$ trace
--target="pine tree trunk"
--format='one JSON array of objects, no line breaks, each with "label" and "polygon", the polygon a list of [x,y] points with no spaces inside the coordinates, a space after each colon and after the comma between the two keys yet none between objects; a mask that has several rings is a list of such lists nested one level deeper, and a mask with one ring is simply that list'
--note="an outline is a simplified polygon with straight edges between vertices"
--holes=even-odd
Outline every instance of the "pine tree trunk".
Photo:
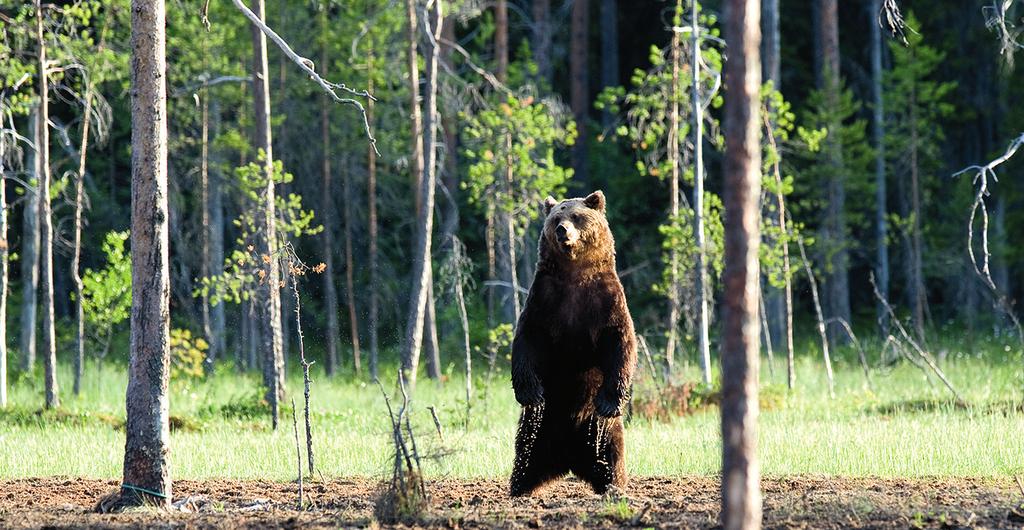
[{"label": "pine tree trunk", "polygon": [[[446,195],[442,210],[443,215],[440,242],[442,246],[446,247],[452,243],[452,237],[457,233],[459,225],[459,198],[460,176],[458,169],[458,138],[457,123],[452,108],[442,108],[441,122],[444,138],[445,165],[442,177]],[[449,68],[453,68],[452,57],[453,51],[451,46],[443,43],[455,41],[454,23],[452,17],[448,16],[443,23],[441,53],[440,60]]]},{"label": "pine tree trunk", "polygon": [[[7,314],[9,267],[8,216],[8,208],[6,192],[6,180],[3,176],[5,171],[4,164],[6,157],[6,142],[0,135],[0,409],[6,408],[8,400],[7,377],[8,368],[7,363]],[[4,116],[0,116],[0,130],[4,129]],[[0,109],[4,103],[0,96]]]},{"label": "pine tree trunk", "polygon": [[[368,239],[369,283],[369,315],[368,320],[370,347],[369,369],[371,378],[377,379],[378,375],[378,349],[379,345],[378,328],[379,301],[378,254],[377,183],[376,153],[372,145],[367,147],[367,166]],[[368,80],[367,87],[369,92],[373,94],[374,86],[374,52],[372,46],[368,51],[367,72]],[[366,103],[367,119],[370,124],[374,125],[374,101],[370,98]]]},{"label": "pine tree trunk", "polygon": [[347,170],[342,177],[344,208],[344,240],[345,262],[346,297],[348,310],[350,335],[353,353],[353,369],[358,376],[361,372],[361,357],[358,315],[356,304],[354,276],[354,260],[352,240],[353,225],[352,206],[350,191],[350,180],[349,173]]},{"label": "pine tree trunk", "polygon": [[[830,274],[826,277],[828,318],[840,318],[849,322],[851,313],[849,298],[848,269],[849,264],[845,210],[845,171],[842,146],[836,134],[830,134],[825,141],[824,151],[830,170],[827,185],[827,204],[823,238],[830,265]],[[826,104],[829,109],[837,108],[840,95],[840,56],[838,26],[838,9],[837,0],[817,0],[818,12],[818,29],[820,48],[822,88],[825,92]],[[834,326],[830,328],[830,340],[834,343],[847,340],[845,334],[834,332],[838,328]],[[828,126],[829,131],[838,131],[842,124],[831,122]]]},{"label": "pine tree trunk", "polygon": [[725,64],[725,130],[724,191],[725,269],[723,273],[724,296],[722,346],[722,400],[721,407],[723,446],[722,475],[722,526],[724,530],[751,530],[760,528],[761,512],[760,476],[757,453],[759,333],[757,296],[759,277],[758,257],[760,212],[759,205],[760,187],[759,96],[761,84],[759,4],[756,0],[727,0],[725,7],[725,32],[727,49],[732,50]]},{"label": "pine tree trunk", "polygon": [[[422,245],[417,239],[423,223],[424,212],[422,206],[424,185],[422,181],[424,166],[423,126],[419,98],[418,44],[419,24],[415,0],[406,0],[406,5],[408,28],[407,54],[410,94],[410,116],[412,140],[412,150],[410,162],[411,179],[413,186],[416,218],[414,260],[418,260]],[[406,343],[410,338],[410,332],[415,331],[416,344],[403,344],[402,368],[407,381],[414,382],[418,371],[423,325],[426,310],[420,297],[426,299],[425,286],[423,293],[413,292],[411,297],[410,316],[415,312],[415,317],[407,318]],[[427,280],[423,280],[423,285],[429,284],[429,268],[414,261],[413,274],[410,280],[415,289],[419,284],[416,271],[427,271]],[[428,247],[431,238],[426,237]]]},{"label": "pine tree trunk", "polygon": [[694,140],[694,174],[695,186],[693,192],[694,222],[694,231],[697,250],[697,258],[695,279],[697,292],[698,316],[697,328],[698,338],[698,347],[704,384],[711,385],[711,360],[710,355],[708,286],[704,221],[704,199],[703,132],[703,116],[702,97],[700,93],[700,39],[697,4],[696,0],[692,0],[691,17],[693,21],[692,42],[693,55],[691,67],[692,77],[692,101]]},{"label": "pine tree trunk", "polygon": [[[681,67],[681,38],[679,32],[673,32],[671,44],[672,77],[671,92],[671,110],[667,152],[670,168],[669,192],[670,206],[669,214],[671,222],[675,222],[679,214],[680,144],[679,136],[680,132],[679,114],[680,108],[681,81],[680,77]],[[670,249],[669,264],[669,294],[667,336],[665,355],[665,378],[670,381],[674,368],[678,337],[678,326],[681,310],[681,292],[679,268],[679,252],[675,247]],[[675,18],[679,20],[682,15],[682,0],[676,0]]]},{"label": "pine tree trunk", "polygon": [[506,83],[507,79],[509,59],[508,13],[507,0],[495,0],[495,52],[496,68],[495,73],[498,80],[502,83]]},{"label": "pine tree trunk", "polygon": [[169,409],[168,386],[170,366],[169,331],[170,322],[169,305],[170,292],[168,234],[167,125],[165,75],[165,16],[163,0],[132,0],[131,70],[132,74],[132,215],[130,243],[132,252],[132,296],[130,352],[126,401],[126,439],[121,500],[126,504],[170,507],[172,488],[169,466]]},{"label": "pine tree trunk", "polygon": [[[22,252],[20,258],[21,264],[22,298],[20,312],[20,331],[19,340],[21,355],[21,371],[30,372],[34,369],[36,354],[37,295],[39,275],[39,245],[40,241],[39,222],[39,190],[38,183],[41,178],[40,150],[30,147],[33,168],[32,175],[37,183],[34,189],[27,189],[23,218]],[[39,113],[38,104],[33,107],[29,121],[33,145],[39,145]]]},{"label": "pine tree trunk", "polygon": [[[870,50],[872,75],[873,125],[872,131],[875,149],[875,181],[876,189],[875,204],[876,268],[876,284],[882,296],[889,300],[890,271],[888,245],[887,206],[887,181],[885,163],[886,151],[884,113],[882,53],[883,39],[877,17],[881,10],[881,0],[870,0],[869,5],[869,24],[871,28],[871,38]],[[887,313],[882,303],[877,301],[876,306],[877,317],[883,328],[883,335],[887,334]]]},{"label": "pine tree trunk", "polygon": [[[201,215],[200,228],[202,232],[201,241],[200,278],[209,278],[215,266],[211,259],[211,241],[212,237],[210,195],[209,158],[209,89],[204,89],[201,96],[201,150],[200,173]],[[217,349],[213,332],[213,326],[209,293],[204,292],[201,297],[201,311],[203,334],[208,346],[205,362],[207,370],[212,369],[217,353]],[[206,51],[204,39],[204,53]]]},{"label": "pine tree trunk", "polygon": [[[618,50],[619,44],[618,31],[617,0],[601,0],[600,11],[601,41],[601,81],[602,87],[614,87],[619,85],[619,55]],[[610,128],[615,118],[607,109],[602,114],[602,124],[605,129]]]},{"label": "pine tree trunk", "polygon": [[537,66],[539,78],[550,86],[553,80],[552,64],[551,59],[552,39],[550,25],[550,0],[532,0],[533,34],[532,45]]},{"label": "pine tree trunk", "polygon": [[589,4],[590,0],[573,0],[571,23],[570,61],[571,95],[571,106],[576,124],[578,135],[572,150],[572,156],[575,180],[585,187],[588,185],[588,174],[587,145],[588,135],[587,130],[588,114],[590,103],[589,94],[588,47]]},{"label": "pine tree trunk", "polygon": [[46,71],[46,49],[43,33],[43,18],[40,0],[36,0],[36,33],[38,48],[39,96],[40,96],[38,130],[37,137],[40,162],[39,186],[40,204],[39,214],[40,230],[40,272],[41,280],[43,321],[42,326],[42,352],[45,364],[45,408],[55,408],[59,406],[59,389],[56,372],[57,368],[54,306],[53,267],[53,232],[50,193],[48,82]]},{"label": "pine tree trunk", "polygon": [[[435,15],[428,25],[435,38],[428,39],[429,47],[426,64],[425,81],[427,90],[424,99],[425,116],[423,127],[416,136],[425,138],[423,152],[426,156],[422,166],[423,172],[421,184],[423,203],[418,216],[416,228],[416,243],[413,265],[412,282],[403,355],[402,369],[410,383],[415,383],[417,366],[431,291],[432,266],[431,261],[431,239],[433,219],[435,180],[435,152],[437,113],[437,71],[439,51],[436,43],[440,36],[440,29],[443,19],[442,0],[434,0]],[[411,38],[416,37],[415,24],[411,24]],[[410,3],[411,22],[416,20]]]},{"label": "pine tree trunk", "polygon": [[[284,368],[284,356],[282,339],[279,256],[275,218],[275,184],[273,178],[273,157],[271,132],[267,48],[266,37],[260,29],[253,24],[252,28],[253,46],[253,88],[255,119],[255,146],[263,151],[264,156],[262,161],[266,182],[262,197],[263,207],[259,217],[260,231],[257,262],[268,273],[258,293],[260,323],[264,364],[264,384],[267,390],[266,397],[271,406],[273,428],[277,428],[279,416],[279,404],[284,392],[283,372]],[[253,11],[261,20],[265,19],[264,0],[253,0]]]},{"label": "pine tree trunk", "polygon": [[[222,181],[222,176],[217,168],[219,164],[213,163],[214,170],[209,174],[209,231],[210,253],[209,260],[210,274],[218,275],[223,273],[224,261],[224,215]],[[212,307],[210,353],[211,360],[216,360],[227,354],[226,345],[226,331],[225,302],[221,301]],[[210,102],[209,132],[214,140],[220,135],[220,106],[218,101],[214,100]],[[216,150],[207,154],[216,162],[218,158]]]},{"label": "pine tree trunk", "polygon": [[[340,343],[340,335],[338,313],[339,307],[335,279],[334,252],[334,196],[331,166],[330,121],[329,110],[330,102],[327,95],[321,95],[320,100],[320,119],[322,155],[322,181],[320,190],[322,201],[321,207],[323,218],[323,263],[327,266],[322,275],[325,295],[325,309],[327,321],[327,356],[325,370],[328,377],[336,375],[338,364],[338,347]],[[321,45],[320,68],[325,70],[329,66],[326,37],[321,36]],[[319,17],[321,33],[326,31],[326,10],[321,10]]]},{"label": "pine tree trunk", "polygon": [[910,133],[910,176],[912,217],[911,232],[911,270],[912,274],[909,287],[912,294],[912,306],[914,330],[920,343],[925,345],[926,295],[923,274],[923,249],[921,219],[922,212],[919,167],[919,159],[916,86],[912,86],[909,105],[910,111],[909,119]]}]

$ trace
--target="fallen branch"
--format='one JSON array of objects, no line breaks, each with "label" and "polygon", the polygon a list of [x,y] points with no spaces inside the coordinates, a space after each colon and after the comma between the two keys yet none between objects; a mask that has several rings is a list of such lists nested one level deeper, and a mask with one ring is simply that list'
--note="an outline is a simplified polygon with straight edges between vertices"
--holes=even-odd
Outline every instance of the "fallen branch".
[{"label": "fallen branch", "polygon": [[847,335],[851,340],[858,352],[859,359],[869,388],[872,386],[869,370],[869,365],[866,357],[866,353],[860,342],[854,333],[849,323],[845,319],[838,317],[827,319],[826,324],[830,324],[834,323],[838,324],[843,328]]},{"label": "fallen branch", "polygon": [[883,306],[891,321],[896,327],[904,341],[912,347],[914,351],[919,357],[933,372],[943,383],[954,396],[958,403],[966,404],[959,393],[936,363],[930,354],[926,351],[911,337],[895,314],[891,306],[888,301],[879,291],[874,278],[874,274],[870,273],[869,277],[875,296]]}]

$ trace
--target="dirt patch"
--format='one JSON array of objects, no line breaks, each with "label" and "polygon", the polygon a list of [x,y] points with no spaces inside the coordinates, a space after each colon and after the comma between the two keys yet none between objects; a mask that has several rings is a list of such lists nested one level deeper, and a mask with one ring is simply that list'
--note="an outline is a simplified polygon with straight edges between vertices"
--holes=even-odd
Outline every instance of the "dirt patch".
[{"label": "dirt patch", "polygon": [[[0,481],[0,528],[292,528],[379,527],[372,514],[380,483],[371,479],[333,480],[305,485],[311,506],[305,511],[296,510],[297,484],[266,481],[215,480],[175,482],[174,501],[182,507],[172,512],[143,509],[121,514],[93,514],[98,499],[117,488],[117,481],[71,478],[44,478]],[[820,477],[767,478],[763,481],[765,528],[1024,528],[1024,498],[1013,482],[969,479],[847,479]],[[504,482],[492,480],[441,480],[430,483],[433,511],[417,526],[455,528],[623,527],[712,528],[718,526],[719,482],[713,477],[634,478],[622,497],[602,497],[592,494],[583,483],[571,479],[555,483],[533,498],[508,499]]]}]

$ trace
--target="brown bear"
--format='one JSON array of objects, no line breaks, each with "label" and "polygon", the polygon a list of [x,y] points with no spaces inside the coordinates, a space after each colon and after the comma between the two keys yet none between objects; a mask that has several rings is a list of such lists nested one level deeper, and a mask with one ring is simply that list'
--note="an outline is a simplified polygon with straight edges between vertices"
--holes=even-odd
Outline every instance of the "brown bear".
[{"label": "brown bear", "polygon": [[523,406],[516,439],[516,456],[509,489],[512,496],[528,495],[549,482],[571,472],[588,482],[597,493],[603,493],[612,485],[622,488],[626,482],[622,412],[627,400],[636,359],[636,338],[622,285],[616,272],[614,240],[605,215],[605,195],[599,190],[585,197],[557,201],[549,196],[544,203],[546,218],[539,243],[539,256],[534,280],[516,329],[512,347],[512,381],[516,399]]}]

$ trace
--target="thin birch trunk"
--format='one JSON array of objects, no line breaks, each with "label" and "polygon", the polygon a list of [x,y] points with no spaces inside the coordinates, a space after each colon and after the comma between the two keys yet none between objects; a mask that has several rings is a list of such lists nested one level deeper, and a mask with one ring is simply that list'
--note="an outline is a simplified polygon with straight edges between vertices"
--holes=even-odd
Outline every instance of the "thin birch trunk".
[{"label": "thin birch trunk", "polygon": [[168,387],[170,364],[169,334],[170,320],[169,302],[170,294],[168,234],[167,125],[165,75],[165,15],[163,0],[132,0],[132,69],[132,221],[131,225],[132,279],[131,339],[126,400],[126,441],[121,498],[123,503],[170,508],[172,487],[169,469],[169,410]]},{"label": "thin birch trunk", "polygon": [[696,0],[692,0],[691,6],[692,30],[692,97],[694,129],[694,176],[695,186],[693,191],[695,240],[697,249],[696,280],[698,312],[698,346],[704,383],[711,385],[711,364],[709,338],[709,321],[708,286],[703,204],[704,200],[704,173],[702,144],[703,136],[703,106],[700,93],[700,27]]},{"label": "thin birch trunk", "polygon": [[[674,223],[679,216],[679,194],[680,162],[679,119],[681,84],[680,76],[681,66],[681,38],[678,32],[673,31],[671,46],[672,75],[671,94],[671,110],[667,152],[671,171],[669,183],[670,206],[669,213],[670,221]],[[669,264],[669,311],[665,360],[665,380],[671,379],[674,368],[678,336],[678,324],[681,311],[679,261],[679,252],[675,247],[670,249]],[[682,0],[676,0],[675,23],[680,22],[682,13]]]},{"label": "thin birch trunk", "polygon": [[724,191],[725,269],[723,274],[724,296],[722,347],[722,402],[721,407],[723,446],[722,475],[722,526],[724,530],[753,530],[761,527],[760,473],[757,454],[758,382],[758,293],[759,274],[758,259],[760,208],[758,204],[761,184],[759,98],[761,83],[759,5],[758,0],[728,0],[725,5],[725,26],[726,46],[731,52],[725,64],[725,131]]},{"label": "thin birch trunk", "polygon": [[[418,261],[423,248],[419,239],[419,232],[423,229],[424,217],[429,214],[432,221],[432,212],[425,212],[422,207],[424,185],[422,180],[424,168],[423,126],[419,100],[418,37],[419,33],[416,0],[406,0],[406,8],[408,33],[407,38],[407,55],[410,95],[410,120],[412,139],[412,150],[410,162],[411,179],[415,198],[414,203],[417,221],[415,231],[414,265],[411,280],[414,289],[412,293],[407,322],[406,336],[401,363],[405,379],[414,385],[417,375],[421,346],[423,323],[425,316],[426,285],[429,284],[429,268]],[[418,278],[418,274],[427,273],[426,279]],[[430,237],[426,237],[426,245],[429,250]],[[407,342],[413,338],[417,341],[415,345]],[[422,281],[423,293],[418,292]],[[423,257],[429,257],[428,251]]]},{"label": "thin birch trunk", "polygon": [[[224,265],[224,211],[223,204],[222,179],[218,169],[218,164],[214,163],[213,170],[209,176],[209,215],[210,223],[208,227],[210,247],[210,274],[222,274]],[[226,342],[226,331],[225,302],[221,301],[212,307],[210,353],[211,359],[216,360],[227,355]],[[209,134],[215,139],[220,135],[220,106],[218,101],[214,100],[210,102],[208,121]],[[215,163],[218,159],[217,151],[213,150],[207,154]]]},{"label": "thin birch trunk", "polygon": [[[39,188],[38,183],[41,177],[40,154],[38,149],[30,147],[33,169],[32,174],[36,182],[35,187],[27,187],[23,218],[22,252],[20,258],[21,264],[22,298],[20,310],[20,331],[19,340],[21,356],[21,371],[30,372],[34,369],[36,356],[36,340],[37,296],[39,276],[39,246],[40,242],[39,221]],[[31,110],[29,121],[33,146],[39,146],[39,116],[38,103]]]},{"label": "thin birch trunk", "polygon": [[43,18],[40,0],[36,0],[36,33],[38,49],[39,93],[40,95],[37,148],[40,155],[40,174],[39,185],[40,207],[39,213],[41,237],[40,242],[40,264],[43,318],[42,329],[42,344],[45,366],[45,408],[55,408],[59,406],[59,389],[56,372],[57,368],[54,307],[53,266],[53,233],[50,188],[48,85],[46,70],[46,49],[43,33]]},{"label": "thin birch trunk", "polygon": [[[85,343],[85,328],[83,302],[83,283],[80,271],[82,220],[84,204],[84,179],[91,119],[91,109],[93,94],[93,86],[90,80],[87,85],[84,100],[84,112],[82,124],[81,142],[79,153],[78,169],[75,180],[75,201],[73,219],[73,240],[71,272],[75,290],[76,310],[76,353],[74,367],[73,394],[80,395],[83,372]],[[100,51],[103,47],[103,41],[101,37]]]},{"label": "thin birch trunk", "polygon": [[[8,352],[7,343],[7,312],[9,269],[8,216],[8,208],[6,194],[6,180],[4,176],[4,168],[6,141],[0,135],[0,408],[6,408],[8,400],[7,377],[7,356]],[[4,116],[0,115],[0,130],[4,129]],[[3,98],[0,96],[0,108],[3,108]]]}]

